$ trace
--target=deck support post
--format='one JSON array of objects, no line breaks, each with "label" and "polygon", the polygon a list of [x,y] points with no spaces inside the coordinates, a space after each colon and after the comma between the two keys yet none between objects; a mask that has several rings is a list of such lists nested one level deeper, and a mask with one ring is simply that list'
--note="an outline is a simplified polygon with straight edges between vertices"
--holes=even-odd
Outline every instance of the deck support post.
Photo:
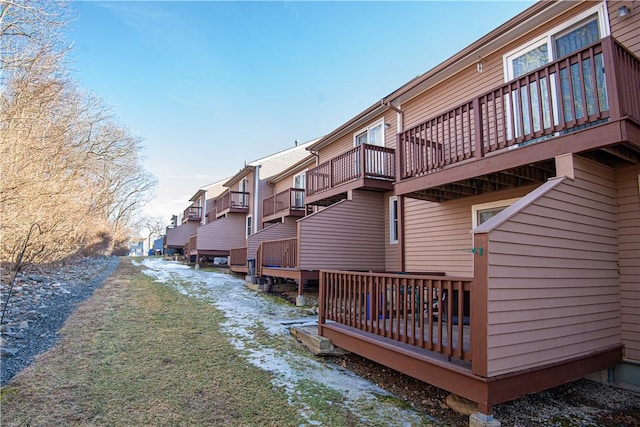
[{"label": "deck support post", "polygon": [[472,414],[469,419],[469,427],[501,427],[501,422],[494,418],[493,415],[488,415],[478,412],[479,413]]},{"label": "deck support post", "polygon": [[303,294],[304,282],[302,279],[298,281],[298,294],[296,298],[296,306],[300,307],[306,305],[306,300]]}]

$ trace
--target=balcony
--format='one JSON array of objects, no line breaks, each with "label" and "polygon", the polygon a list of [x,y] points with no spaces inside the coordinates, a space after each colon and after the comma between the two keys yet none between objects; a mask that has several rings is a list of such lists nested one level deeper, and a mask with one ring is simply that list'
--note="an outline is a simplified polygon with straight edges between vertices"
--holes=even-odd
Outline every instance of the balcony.
[{"label": "balcony", "polygon": [[500,86],[438,116],[433,117],[398,135],[399,180],[395,187],[396,193],[439,202],[529,183],[540,183],[554,175],[553,157],[562,154],[600,150],[598,154],[621,160],[639,161],[640,147],[625,144],[626,125],[623,119],[640,120],[640,61],[612,38],[608,37],[583,49]]},{"label": "balcony", "polygon": [[216,199],[216,219],[228,213],[248,213],[249,207],[250,194],[247,192],[231,191],[227,191]]},{"label": "balcony", "polygon": [[298,249],[298,238],[293,238],[265,241],[261,242],[258,247],[256,261],[256,276],[272,276],[297,280],[301,283],[306,280],[316,280],[318,277],[318,271],[300,270],[299,266]]},{"label": "balcony", "polygon": [[206,217],[205,215],[207,225],[208,224],[216,219],[216,211],[215,206],[213,209],[206,213]]},{"label": "balcony", "polygon": [[202,207],[197,207],[191,206],[186,209],[185,210],[183,214],[183,224],[188,221],[201,221],[202,217]]},{"label": "balcony", "polygon": [[363,189],[383,191],[392,191],[395,178],[395,153],[393,149],[366,144],[362,144],[325,162],[306,172],[306,204],[328,206],[345,197],[347,191],[355,189]]},{"label": "balcony", "polygon": [[470,366],[471,356],[471,339],[469,327],[469,305],[472,283],[472,279],[438,276],[413,275],[405,274],[365,273],[342,271],[324,271],[320,272],[321,282],[319,301],[319,322],[321,329],[339,328],[337,324],[437,353],[449,359],[456,358],[459,366]]},{"label": "balcony", "polygon": [[273,196],[267,198],[263,200],[263,215],[262,222],[265,223],[280,219],[287,216],[300,217],[305,215],[305,189],[290,188]]}]

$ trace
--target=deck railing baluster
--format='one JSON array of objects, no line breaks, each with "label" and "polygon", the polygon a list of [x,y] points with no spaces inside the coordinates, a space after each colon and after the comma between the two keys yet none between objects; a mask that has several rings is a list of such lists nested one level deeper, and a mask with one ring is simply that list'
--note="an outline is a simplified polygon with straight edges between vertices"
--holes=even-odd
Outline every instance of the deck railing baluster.
[{"label": "deck railing baluster", "polygon": [[323,315],[321,321],[329,320],[376,335],[467,361],[471,359],[469,328],[465,316],[470,310],[468,304],[472,279],[422,275],[350,272],[351,271],[331,272],[322,271],[321,297],[324,299],[321,304]]}]

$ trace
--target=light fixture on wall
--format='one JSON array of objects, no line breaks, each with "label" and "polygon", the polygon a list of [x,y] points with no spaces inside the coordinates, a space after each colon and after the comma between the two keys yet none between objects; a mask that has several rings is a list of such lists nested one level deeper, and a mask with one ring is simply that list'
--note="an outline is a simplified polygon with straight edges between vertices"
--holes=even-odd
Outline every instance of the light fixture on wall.
[{"label": "light fixture on wall", "polygon": [[479,57],[476,64],[477,68],[477,72],[480,73],[483,71],[483,59],[480,57]]},{"label": "light fixture on wall", "polygon": [[619,18],[623,18],[628,15],[629,15],[630,11],[630,9],[625,5],[623,5],[619,7],[617,11],[617,14]]}]

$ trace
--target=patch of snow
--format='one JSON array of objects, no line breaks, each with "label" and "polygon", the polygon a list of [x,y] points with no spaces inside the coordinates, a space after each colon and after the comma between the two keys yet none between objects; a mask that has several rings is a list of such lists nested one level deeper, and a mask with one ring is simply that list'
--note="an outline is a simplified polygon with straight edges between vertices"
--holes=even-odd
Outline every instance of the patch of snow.
[{"label": "patch of snow", "polygon": [[[384,400],[379,400],[377,396],[391,396],[387,391],[349,371],[331,363],[314,359],[312,355],[285,350],[287,344],[292,344],[295,340],[289,333],[290,323],[314,323],[317,319],[311,318],[299,308],[277,303],[247,288],[244,281],[225,274],[195,270],[182,264],[155,259],[146,259],[141,264],[146,268],[142,271],[160,283],[174,287],[184,295],[209,301],[226,315],[226,321],[221,326],[241,356],[257,367],[266,370],[272,374],[274,384],[286,390],[291,404],[298,407],[299,413],[312,425],[321,425],[297,388],[304,382],[310,381],[334,390],[341,394],[345,407],[366,424],[383,422],[388,425],[414,425],[423,423],[424,416],[412,410],[398,407]],[[264,344],[254,339],[252,330],[265,330],[270,336],[270,344]]]}]

